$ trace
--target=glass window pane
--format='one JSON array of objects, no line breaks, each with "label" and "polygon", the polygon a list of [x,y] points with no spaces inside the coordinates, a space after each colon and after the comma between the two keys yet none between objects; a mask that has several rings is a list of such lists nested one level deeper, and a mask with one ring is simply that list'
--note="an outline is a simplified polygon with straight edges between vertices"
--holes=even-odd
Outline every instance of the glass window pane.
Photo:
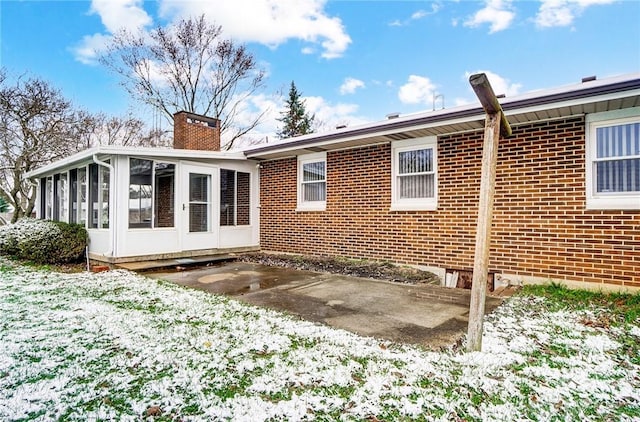
[{"label": "glass window pane", "polygon": [[236,191],[236,172],[232,170],[220,169],[220,226],[230,226],[235,225],[235,213]]},{"label": "glass window pane", "polygon": [[325,161],[317,162],[307,163],[303,164],[303,182],[325,181]]},{"label": "glass window pane", "polygon": [[325,201],[326,195],[326,182],[315,182],[313,183],[306,183],[302,185],[303,191],[303,199],[305,202],[310,201]]},{"label": "glass window pane", "polygon": [[640,159],[629,159],[627,160],[621,160],[596,162],[596,191],[600,193],[640,192]]},{"label": "glass window pane", "polygon": [[45,211],[45,219],[51,219],[53,214],[53,177],[46,177],[46,195],[45,202],[46,206]]},{"label": "glass window pane", "polygon": [[87,219],[87,211],[88,207],[87,194],[87,180],[86,167],[77,169],[78,181],[78,195],[80,206],[78,217],[78,223],[85,226]]},{"label": "glass window pane", "polygon": [[434,198],[434,175],[430,174],[424,174],[426,175],[401,176],[398,178],[399,186],[399,194],[401,199],[408,198]]},{"label": "glass window pane", "polygon": [[153,162],[149,160],[130,158],[129,204],[129,228],[150,228],[152,221],[152,166]]},{"label": "glass window pane", "polygon": [[70,200],[71,203],[69,213],[69,221],[72,223],[77,223],[78,219],[78,179],[77,181],[78,174],[77,169],[72,169],[69,173]]},{"label": "glass window pane", "polygon": [[640,155],[640,122],[613,126],[596,128],[596,158],[624,157]]},{"label": "glass window pane", "polygon": [[189,232],[206,232],[210,230],[209,224],[210,208],[209,196],[210,184],[210,175],[190,173],[189,178]]},{"label": "glass window pane", "polygon": [[100,206],[101,210],[100,223],[100,227],[105,228],[109,228],[109,217],[110,213],[109,208],[110,181],[110,169],[101,165],[100,169],[101,179],[100,183],[101,187],[101,191]]},{"label": "glass window pane", "polygon": [[60,202],[61,204],[60,197],[60,174],[54,174],[53,177],[53,209],[51,219],[56,221],[60,221]]},{"label": "glass window pane", "polygon": [[414,173],[429,172],[433,171],[433,149],[421,149],[419,150],[403,151],[399,153],[399,166],[398,174],[409,174]]},{"label": "glass window pane", "polygon": [[175,188],[175,164],[157,162],[154,167],[155,171],[155,193],[154,197],[155,211],[155,227],[174,227],[174,222],[175,208],[174,204],[175,200],[174,192]]},{"label": "glass window pane", "polygon": [[89,227],[92,228],[98,228],[99,211],[98,200],[99,193],[98,192],[99,187],[98,164],[89,164]]},{"label": "glass window pane", "polygon": [[58,200],[59,220],[66,222],[68,222],[69,216],[69,203],[68,180],[67,173],[61,173],[58,182]]},{"label": "glass window pane", "polygon": [[209,197],[208,192],[208,182],[209,176],[201,174],[190,173],[189,197],[189,201],[203,202],[207,202]]},{"label": "glass window pane", "polygon": [[236,225],[250,225],[250,174],[243,172],[237,172],[237,180],[236,184],[237,188],[236,201]]}]

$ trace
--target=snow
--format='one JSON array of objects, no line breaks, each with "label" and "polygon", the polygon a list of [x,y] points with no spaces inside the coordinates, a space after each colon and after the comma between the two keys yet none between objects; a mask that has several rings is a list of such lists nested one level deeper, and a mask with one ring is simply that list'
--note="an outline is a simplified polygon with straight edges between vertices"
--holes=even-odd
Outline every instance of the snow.
[{"label": "snow", "polygon": [[[640,369],[623,350],[624,339],[640,337],[637,324],[608,330],[583,324],[590,312],[545,312],[543,298],[513,297],[486,319],[482,352],[429,352],[413,346],[394,344],[307,322],[268,310],[249,306],[227,298],[156,281],[125,271],[73,274],[38,271],[0,261],[0,420],[30,419],[35,420],[139,420],[151,406],[159,406],[164,416],[184,420],[232,419],[236,421],[404,419],[445,420],[457,419],[480,420],[545,420],[631,420],[640,413]],[[622,405],[636,412],[628,415],[619,412]]]}]

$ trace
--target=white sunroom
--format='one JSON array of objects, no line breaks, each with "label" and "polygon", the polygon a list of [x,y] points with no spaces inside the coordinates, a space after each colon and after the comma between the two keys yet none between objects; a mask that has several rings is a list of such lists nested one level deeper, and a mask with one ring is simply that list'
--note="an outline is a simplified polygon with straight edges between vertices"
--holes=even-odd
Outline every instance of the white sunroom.
[{"label": "white sunroom", "polygon": [[94,260],[110,263],[159,259],[180,258],[259,249],[259,172],[256,161],[247,160],[242,152],[227,152],[172,149],[102,146],[89,149],[31,172],[27,176],[39,185],[36,217],[86,225],[89,235],[89,257]]}]

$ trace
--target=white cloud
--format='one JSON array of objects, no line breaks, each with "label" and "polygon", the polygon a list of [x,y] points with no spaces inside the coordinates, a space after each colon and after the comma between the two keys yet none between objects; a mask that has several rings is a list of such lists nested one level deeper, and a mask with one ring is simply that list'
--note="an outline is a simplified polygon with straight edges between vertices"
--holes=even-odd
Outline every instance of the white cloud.
[{"label": "white cloud", "polygon": [[415,75],[410,75],[407,83],[401,86],[398,92],[398,97],[402,103],[409,104],[432,104],[436,86],[436,85],[432,83],[430,79],[426,77]]},{"label": "white cloud", "polygon": [[468,98],[456,97],[453,102],[456,107],[465,105],[473,103],[473,101]]},{"label": "white cloud", "polygon": [[110,33],[114,33],[123,28],[132,30],[152,24],[152,20],[142,7],[143,0],[92,0],[90,13],[99,15],[104,26]]},{"label": "white cloud", "polygon": [[418,20],[428,15],[428,14],[426,11],[422,10],[418,10],[411,15],[411,19],[414,20]]},{"label": "white cloud", "polygon": [[[300,39],[312,45],[319,45],[322,49],[321,56],[328,59],[342,56],[352,41],[339,18],[330,16],[324,10],[326,0],[213,0],[209,1],[191,0],[162,0],[160,7],[161,15],[168,18],[176,18],[199,15],[203,13],[217,24],[221,25],[227,36],[243,42],[257,42],[273,47],[292,39]],[[303,53],[308,54],[310,50],[305,45]]]},{"label": "white cloud", "polygon": [[580,15],[586,8],[595,5],[610,4],[615,0],[542,0],[541,5],[536,16],[535,21],[536,25],[540,27],[549,27],[568,26],[572,24],[576,16]]},{"label": "white cloud", "polygon": [[368,122],[369,121],[356,115],[359,109],[358,104],[342,103],[332,104],[322,97],[316,96],[304,97],[306,110],[310,114],[315,114],[315,122],[320,125],[316,132],[324,132],[334,130],[336,126],[343,125],[352,126]]},{"label": "white cloud", "polygon": [[[151,17],[146,13],[142,7],[142,0],[93,0],[91,4],[90,13],[99,15],[106,30],[109,34],[113,34],[123,28],[133,30],[144,27],[152,23]],[[76,46],[71,48],[71,50],[77,60],[85,64],[95,64],[98,54],[104,50],[111,39],[111,35],[100,33],[85,36]]]},{"label": "white cloud", "polygon": [[409,25],[413,21],[422,19],[427,16],[435,14],[441,9],[441,5],[435,2],[431,4],[431,10],[427,11],[423,9],[418,10],[411,14],[411,16],[403,21],[397,19],[393,21],[388,24],[390,26],[397,26],[397,27]]},{"label": "white cloud", "polygon": [[[259,114],[264,112],[262,123],[248,135],[234,144],[234,149],[240,149],[249,145],[267,141],[272,142],[277,139],[276,134],[280,128],[281,123],[277,120],[285,108],[284,98],[280,96],[259,94],[251,96],[242,104],[242,108],[236,116],[236,121],[240,124],[247,124]],[[305,105],[305,109],[309,115],[315,115],[314,123],[318,133],[334,130],[336,126],[341,125],[351,126],[369,122],[356,114],[360,106],[355,104],[347,103],[332,104],[322,97],[318,96],[301,97]]]},{"label": "white cloud", "polygon": [[513,83],[508,79],[501,76],[493,72],[486,70],[480,70],[472,72],[466,72],[464,77],[468,80],[469,76],[473,74],[480,73],[485,73],[492,87],[495,94],[499,95],[503,94],[508,97],[511,97],[519,94],[523,84]]},{"label": "white cloud", "polygon": [[96,64],[98,54],[103,51],[111,39],[111,35],[108,35],[96,33],[96,34],[84,36],[82,40],[74,47],[70,48],[77,60],[84,64],[91,65]]},{"label": "white cloud", "polygon": [[[245,126],[250,124],[254,121],[256,117],[263,113],[262,123],[248,134],[234,143],[234,149],[241,149],[250,145],[267,141],[271,142],[276,139],[275,135],[278,129],[279,122],[277,120],[280,116],[280,111],[283,107],[283,98],[277,95],[256,94],[249,97],[241,103],[234,120],[240,126]],[[223,144],[228,143],[231,133],[221,139]]]},{"label": "white cloud", "polygon": [[349,94],[353,94],[358,88],[364,88],[366,84],[362,81],[351,77],[347,77],[344,81],[339,90],[341,95]]},{"label": "white cloud", "polygon": [[470,18],[464,22],[464,25],[470,27],[477,27],[483,24],[490,24],[490,33],[498,32],[507,29],[511,24],[515,16],[511,6],[511,0],[487,0],[484,8],[478,11]]}]

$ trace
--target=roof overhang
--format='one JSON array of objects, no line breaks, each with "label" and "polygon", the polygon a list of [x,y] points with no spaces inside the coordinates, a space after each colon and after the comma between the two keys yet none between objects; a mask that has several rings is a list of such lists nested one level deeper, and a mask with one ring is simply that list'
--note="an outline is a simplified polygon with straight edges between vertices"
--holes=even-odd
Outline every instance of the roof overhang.
[{"label": "roof overhang", "polygon": [[240,151],[225,152],[194,150],[162,148],[138,147],[106,146],[99,146],[84,150],[65,158],[61,159],[32,171],[25,174],[25,178],[34,178],[53,173],[60,169],[71,167],[74,165],[79,165],[85,162],[92,161],[94,156],[101,160],[107,157],[118,156],[125,156],[146,157],[152,159],[203,160],[203,159],[214,160],[239,160],[244,161],[248,158]]},{"label": "roof overhang", "polygon": [[[480,104],[476,103],[454,108],[413,114],[373,123],[317,134],[306,135],[266,145],[262,145],[243,151],[248,158],[264,160],[283,158],[307,153],[343,149],[388,142],[404,139],[443,135],[470,131],[481,130],[484,126],[485,113]],[[501,106],[511,126],[545,120],[634,107],[640,107],[640,74],[592,81],[566,87],[534,92],[509,99],[501,99]]]}]

